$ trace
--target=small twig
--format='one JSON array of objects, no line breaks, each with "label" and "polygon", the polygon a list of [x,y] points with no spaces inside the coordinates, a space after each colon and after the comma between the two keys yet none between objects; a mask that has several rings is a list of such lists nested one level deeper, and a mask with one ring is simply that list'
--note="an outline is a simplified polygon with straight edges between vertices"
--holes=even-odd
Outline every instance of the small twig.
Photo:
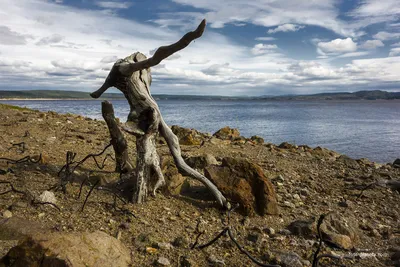
[{"label": "small twig", "polygon": [[[228,235],[232,241],[240,251],[246,255],[251,261],[259,266],[266,267],[280,267],[280,265],[274,265],[262,263],[262,262],[258,260],[254,257],[240,245],[233,235],[231,230],[232,228],[230,224],[230,220],[231,214],[235,209],[239,207],[239,204],[236,204],[234,207],[226,212],[227,218],[227,223],[225,228],[219,233],[210,241],[205,244],[201,245],[200,245],[196,247],[198,240],[199,236],[200,238],[201,232],[196,238],[195,244],[190,248],[192,249],[196,248],[201,249],[205,248],[213,244],[214,243],[226,233],[228,233]],[[225,224],[221,221],[224,226]]]},{"label": "small twig", "polygon": [[319,259],[318,255],[320,252],[322,245],[323,240],[322,239],[322,235],[321,230],[320,228],[326,216],[326,214],[321,214],[319,218],[317,223],[317,227],[319,242],[318,246],[314,254],[313,259],[312,267],[318,267],[318,263],[320,258]]},{"label": "small twig", "polygon": [[0,195],[6,194],[10,192],[15,192],[17,193],[26,195],[26,192],[16,189],[12,183],[8,181],[0,181],[0,184],[8,184],[10,186],[11,190],[6,191],[2,193],[0,193]]},{"label": "small twig", "polygon": [[81,209],[81,212],[85,211],[84,210],[84,208],[88,199],[96,185],[100,182],[100,178],[99,181],[98,179],[94,185],[93,185],[88,193]]},{"label": "small twig", "polygon": [[26,146],[25,142],[22,142],[18,143],[13,143],[11,147],[8,150],[14,149],[14,147],[17,151],[18,152],[22,154],[26,151]]},{"label": "small twig", "polygon": [[1,158],[0,159],[1,160],[6,161],[7,164],[16,164],[28,162],[32,163],[36,163],[40,162],[42,158],[42,154],[40,154],[38,159],[36,160],[32,159],[31,155],[30,157],[29,155],[17,160],[12,159],[3,157]]}]

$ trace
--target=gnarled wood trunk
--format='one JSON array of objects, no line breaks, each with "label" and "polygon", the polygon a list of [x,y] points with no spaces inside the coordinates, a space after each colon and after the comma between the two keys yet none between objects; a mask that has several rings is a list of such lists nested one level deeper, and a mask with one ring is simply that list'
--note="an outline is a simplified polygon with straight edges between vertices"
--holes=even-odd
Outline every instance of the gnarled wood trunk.
[{"label": "gnarled wood trunk", "polygon": [[[229,203],[216,186],[205,177],[186,164],[182,157],[178,139],[166,123],[163,118],[156,102],[151,95],[150,90],[151,78],[150,67],[157,65],[164,59],[189,45],[191,41],[201,36],[206,24],[204,19],[196,30],[185,35],[177,42],[171,45],[158,48],[153,57],[147,59],[146,56],[138,52],[116,62],[110,72],[105,82],[101,88],[90,95],[96,99],[109,88],[113,86],[119,89],[127,99],[131,109],[127,123],[120,126],[126,131],[136,136],[137,154],[137,164],[136,168],[137,188],[132,201],[139,203],[143,202],[151,191],[154,195],[158,187],[164,184],[164,178],[161,171],[159,157],[156,150],[155,140],[159,132],[165,139],[176,164],[180,171],[202,182],[213,194],[220,205],[229,209]],[[107,123],[112,137],[121,135],[115,129],[115,125]],[[157,181],[151,181],[152,174],[155,174]],[[117,155],[117,150],[118,146],[113,146]]]}]

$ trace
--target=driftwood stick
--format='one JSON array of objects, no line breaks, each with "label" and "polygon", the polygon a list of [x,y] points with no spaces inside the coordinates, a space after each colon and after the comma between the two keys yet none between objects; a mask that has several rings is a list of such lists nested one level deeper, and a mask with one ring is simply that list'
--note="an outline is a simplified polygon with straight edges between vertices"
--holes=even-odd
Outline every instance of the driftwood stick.
[{"label": "driftwood stick", "polygon": [[[155,52],[154,56],[148,59],[142,54],[138,52],[116,62],[110,72],[103,86],[98,90],[91,94],[92,97],[97,98],[111,86],[118,88],[125,96],[130,106],[130,115],[126,124],[121,126],[124,130],[136,136],[137,142],[136,192],[133,201],[139,203],[143,201],[149,192],[154,192],[164,181],[159,164],[159,158],[157,154],[154,140],[159,132],[165,138],[176,165],[180,172],[200,181],[210,190],[215,197],[219,205],[226,208],[230,209],[230,204],[214,184],[203,175],[196,171],[186,164],[182,157],[178,139],[163,119],[159,107],[150,92],[151,76],[150,71],[150,67],[157,65],[164,59],[189,45],[194,39],[199,38],[203,34],[206,24],[204,19],[195,31],[187,33],[177,42],[171,45],[161,47]],[[158,179],[154,186],[150,181],[150,173],[155,173]]]}]

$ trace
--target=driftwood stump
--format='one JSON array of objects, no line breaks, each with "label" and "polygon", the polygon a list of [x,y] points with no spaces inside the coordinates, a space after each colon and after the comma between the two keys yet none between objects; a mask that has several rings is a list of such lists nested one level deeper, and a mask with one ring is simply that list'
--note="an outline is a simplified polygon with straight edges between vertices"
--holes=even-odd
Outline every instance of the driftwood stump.
[{"label": "driftwood stump", "polygon": [[[113,112],[112,104],[104,101],[102,105],[103,116],[108,126],[117,161],[117,170],[127,172],[132,171],[132,166],[129,162],[127,151],[127,145],[120,128],[127,132],[136,136],[137,161],[136,168],[136,191],[133,197],[133,203],[143,203],[150,192],[155,193],[157,189],[165,183],[163,175],[161,171],[159,157],[156,150],[155,140],[159,133],[165,138],[176,165],[181,173],[192,177],[203,183],[213,194],[221,207],[229,208],[229,203],[216,186],[205,177],[186,164],[182,157],[178,139],[166,123],[163,118],[156,102],[151,95],[150,91],[151,79],[150,67],[157,65],[164,59],[187,46],[195,39],[200,38],[207,24],[204,19],[195,31],[187,33],[177,42],[171,45],[158,48],[153,57],[148,58],[139,51],[123,59],[117,60],[101,88],[91,94],[92,98],[99,98],[109,87],[115,87],[123,93],[130,106],[130,111],[127,122],[121,125],[117,124]],[[151,180],[155,173],[156,181]]]}]

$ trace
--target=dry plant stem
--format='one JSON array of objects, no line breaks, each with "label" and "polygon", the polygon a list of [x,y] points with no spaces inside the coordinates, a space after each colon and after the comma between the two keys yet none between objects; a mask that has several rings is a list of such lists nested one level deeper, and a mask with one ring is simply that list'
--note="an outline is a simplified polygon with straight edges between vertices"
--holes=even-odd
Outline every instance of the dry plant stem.
[{"label": "dry plant stem", "polygon": [[[156,136],[158,132],[165,138],[176,165],[182,173],[200,181],[212,192],[220,206],[229,208],[230,204],[214,184],[210,182],[207,178],[196,171],[186,164],[182,157],[178,139],[163,119],[161,113],[157,104],[150,93],[151,76],[149,68],[158,64],[164,59],[187,46],[195,39],[201,36],[207,23],[203,20],[195,31],[187,33],[177,42],[171,45],[160,47],[155,53],[153,57],[147,59],[144,55],[138,52],[116,62],[110,72],[103,86],[98,90],[91,94],[92,97],[97,98],[109,88],[113,86],[123,92],[131,108],[131,114],[125,129],[129,132],[138,136],[140,140],[136,144],[150,151],[141,151],[138,147],[137,175],[139,175],[137,181],[137,189],[142,191],[135,194],[134,201],[138,202],[143,200],[150,190],[150,185],[148,173],[146,171],[150,165],[159,177],[155,185],[152,189],[154,194],[156,187],[163,183],[162,174],[158,173],[159,163],[153,161],[158,158],[156,151],[152,144],[154,140],[152,136]],[[152,117],[150,121],[145,119],[140,119],[141,113],[146,113],[150,110],[152,113]],[[147,159],[139,157],[146,157],[146,155],[150,155]],[[139,176],[144,174],[145,180]]]},{"label": "dry plant stem", "polygon": [[127,148],[128,148],[127,142],[121,130],[119,129],[118,124],[115,118],[114,111],[112,104],[106,101],[102,102],[102,115],[104,119],[107,124],[110,134],[111,138],[111,143],[113,146],[115,152],[116,166],[115,172],[121,173],[119,172],[128,173],[133,170],[133,166],[130,162]]}]

